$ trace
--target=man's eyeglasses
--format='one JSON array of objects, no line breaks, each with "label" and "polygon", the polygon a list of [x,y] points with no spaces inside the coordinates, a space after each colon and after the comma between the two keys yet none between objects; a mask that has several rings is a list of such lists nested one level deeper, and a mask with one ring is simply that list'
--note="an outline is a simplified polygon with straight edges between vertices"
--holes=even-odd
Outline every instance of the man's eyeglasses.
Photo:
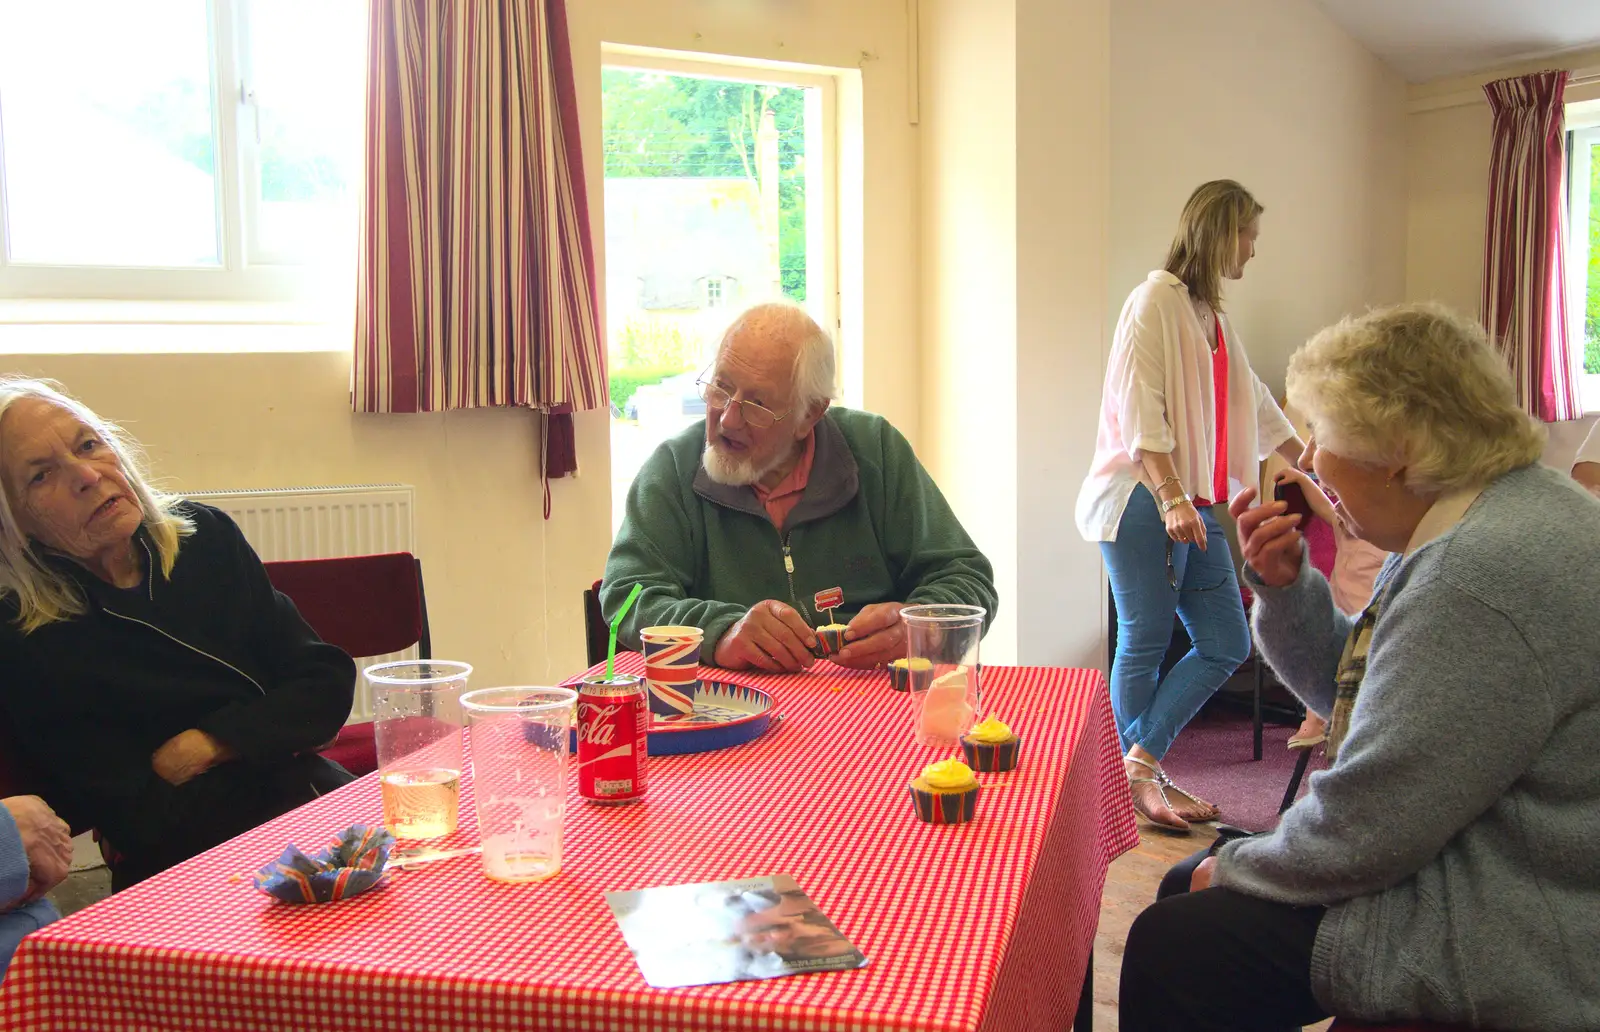
[{"label": "man's eyeglasses", "polygon": [[[786,418],[793,411],[777,414],[759,404],[745,399],[737,402],[742,408],[742,415],[745,422],[758,429],[765,429]],[[697,384],[701,390],[701,396],[709,407],[721,410],[728,407],[736,401],[728,391],[714,382],[698,379]]]}]

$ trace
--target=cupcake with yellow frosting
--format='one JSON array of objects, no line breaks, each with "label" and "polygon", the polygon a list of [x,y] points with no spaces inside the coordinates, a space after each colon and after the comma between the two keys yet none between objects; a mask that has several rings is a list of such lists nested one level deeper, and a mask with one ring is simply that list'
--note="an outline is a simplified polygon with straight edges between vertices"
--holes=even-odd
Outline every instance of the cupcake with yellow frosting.
[{"label": "cupcake with yellow frosting", "polygon": [[889,664],[890,688],[896,691],[922,691],[927,689],[932,678],[932,661],[924,657],[896,659]]},{"label": "cupcake with yellow frosting", "polygon": [[1021,743],[1021,739],[1003,722],[991,716],[970,729],[961,739],[961,746],[967,763],[979,772],[1005,772],[1016,768]]},{"label": "cupcake with yellow frosting", "polygon": [[844,635],[848,625],[832,623],[815,628],[815,633],[817,637],[817,645],[810,650],[816,658],[824,659],[842,650],[845,644]]},{"label": "cupcake with yellow frosting", "polygon": [[951,758],[925,766],[921,775],[910,783],[909,788],[916,814],[924,822],[941,825],[963,823],[973,820],[979,784],[971,768],[959,759]]}]

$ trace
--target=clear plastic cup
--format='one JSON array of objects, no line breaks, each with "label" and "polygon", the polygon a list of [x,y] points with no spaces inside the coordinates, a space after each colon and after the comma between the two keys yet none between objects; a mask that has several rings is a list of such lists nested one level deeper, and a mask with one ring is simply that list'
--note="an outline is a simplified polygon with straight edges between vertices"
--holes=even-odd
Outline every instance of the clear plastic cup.
[{"label": "clear plastic cup", "polygon": [[423,840],[446,836],[457,830],[461,774],[463,766],[461,697],[473,668],[465,663],[441,660],[391,662],[367,667],[364,673],[370,687],[374,716],[374,730],[385,825],[398,839]]},{"label": "clear plastic cup", "polygon": [[500,882],[532,882],[552,877],[560,871],[564,814],[566,809],[569,732],[578,693],[560,687],[506,687],[474,690],[461,698],[467,716],[472,775],[485,875]]},{"label": "clear plastic cup", "polygon": [[933,604],[904,607],[899,614],[907,628],[907,659],[926,659],[930,665],[930,676],[913,693],[915,716],[913,731],[918,745],[942,748],[955,747],[961,735],[971,728],[981,708],[981,670],[979,650],[986,610],[975,605]]}]

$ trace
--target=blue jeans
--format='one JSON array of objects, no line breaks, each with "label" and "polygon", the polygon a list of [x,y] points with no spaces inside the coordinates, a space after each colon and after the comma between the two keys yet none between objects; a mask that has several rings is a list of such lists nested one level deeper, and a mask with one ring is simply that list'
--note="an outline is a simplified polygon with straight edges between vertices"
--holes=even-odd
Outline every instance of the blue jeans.
[{"label": "blue jeans", "polygon": [[[1206,701],[1250,655],[1251,643],[1230,549],[1221,526],[1208,508],[1199,510],[1206,529],[1208,549],[1170,540],[1152,494],[1142,485],[1136,486],[1118,526],[1117,541],[1100,543],[1118,613],[1118,640],[1110,676],[1113,710],[1124,752],[1136,744],[1161,759],[1182,729]],[[1171,642],[1175,615],[1182,620],[1194,646],[1162,679],[1158,668]]]}]

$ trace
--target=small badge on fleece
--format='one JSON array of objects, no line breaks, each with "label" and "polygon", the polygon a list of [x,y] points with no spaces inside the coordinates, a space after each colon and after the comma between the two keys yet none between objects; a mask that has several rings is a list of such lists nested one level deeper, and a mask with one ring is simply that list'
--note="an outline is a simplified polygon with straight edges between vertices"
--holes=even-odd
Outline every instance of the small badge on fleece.
[{"label": "small badge on fleece", "polygon": [[828,622],[816,628],[818,642],[811,652],[818,658],[826,658],[839,651],[844,647],[844,639],[845,625],[834,623],[831,616],[833,610],[842,604],[843,596],[842,587],[833,587],[814,594],[814,603],[818,612],[828,616]]}]

